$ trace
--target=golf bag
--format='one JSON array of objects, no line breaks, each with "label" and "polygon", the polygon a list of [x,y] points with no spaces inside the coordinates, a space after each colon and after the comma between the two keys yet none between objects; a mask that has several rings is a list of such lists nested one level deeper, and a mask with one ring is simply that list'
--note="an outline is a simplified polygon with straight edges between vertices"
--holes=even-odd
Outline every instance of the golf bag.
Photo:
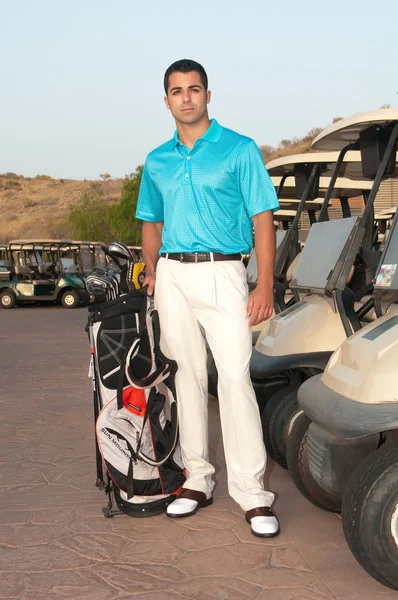
[{"label": "golf bag", "polygon": [[93,385],[96,428],[97,487],[105,490],[109,497],[107,508],[103,509],[105,516],[113,516],[115,503],[120,511],[136,517],[144,517],[163,512],[181,488],[185,478],[178,454],[178,430],[176,393],[174,381],[177,365],[162,354],[159,347],[160,329],[157,311],[153,310],[153,300],[146,295],[146,290],[135,290],[97,306],[89,306],[88,330],[91,350],[91,374]]}]

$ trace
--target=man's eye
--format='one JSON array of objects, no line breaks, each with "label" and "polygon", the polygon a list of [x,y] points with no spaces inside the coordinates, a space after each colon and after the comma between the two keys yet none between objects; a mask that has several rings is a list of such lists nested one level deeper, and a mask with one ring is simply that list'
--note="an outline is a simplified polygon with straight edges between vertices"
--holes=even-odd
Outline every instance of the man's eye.
[{"label": "man's eye", "polygon": [[172,92],[172,96],[173,94],[174,96],[180,94],[181,90],[175,90]]},{"label": "man's eye", "polygon": [[191,88],[191,90],[192,92],[197,93],[201,91],[201,88],[197,87],[199,88]]}]

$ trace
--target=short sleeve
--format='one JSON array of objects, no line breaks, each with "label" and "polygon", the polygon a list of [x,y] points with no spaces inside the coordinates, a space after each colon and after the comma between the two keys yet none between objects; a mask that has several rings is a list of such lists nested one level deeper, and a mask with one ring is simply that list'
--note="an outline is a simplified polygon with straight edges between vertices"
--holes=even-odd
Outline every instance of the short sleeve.
[{"label": "short sleeve", "polygon": [[160,222],[164,220],[163,199],[156,185],[150,175],[147,161],[143,170],[138,199],[136,214],[136,218],[145,221],[156,222]]},{"label": "short sleeve", "polygon": [[238,171],[238,183],[240,192],[243,198],[246,210],[249,216],[252,217],[262,212],[270,210],[275,211],[279,209],[279,202],[273,184],[264,164],[260,149],[252,139],[243,149],[238,158],[237,173]]}]

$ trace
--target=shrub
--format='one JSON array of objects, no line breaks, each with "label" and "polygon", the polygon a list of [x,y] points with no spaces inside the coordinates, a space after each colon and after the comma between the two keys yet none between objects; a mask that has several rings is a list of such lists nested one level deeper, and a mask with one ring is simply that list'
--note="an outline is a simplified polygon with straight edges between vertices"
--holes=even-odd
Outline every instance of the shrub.
[{"label": "shrub", "polygon": [[31,208],[37,205],[37,202],[33,200],[30,198],[23,198],[22,201],[21,208],[23,209],[27,208]]},{"label": "shrub", "polygon": [[5,190],[6,189],[9,189],[18,190],[22,189],[22,184],[17,180],[10,179],[5,182],[3,186]]},{"label": "shrub", "polygon": [[45,174],[39,174],[34,177],[35,180],[40,180],[55,181],[52,177]]},{"label": "shrub", "polygon": [[92,189],[84,194],[76,206],[69,208],[68,223],[70,227],[72,236],[81,239],[106,241],[117,240],[129,245],[139,245],[141,241],[140,223],[135,219],[135,215],[143,167],[139,166],[133,173],[125,177],[120,199],[111,204],[111,198],[105,198],[103,192],[96,189]]},{"label": "shrub", "polygon": [[48,232],[50,238],[63,238],[67,236],[68,232],[68,223],[66,218],[56,218],[49,221],[47,227]]},{"label": "shrub", "polygon": [[129,245],[141,245],[141,229],[139,221],[135,220],[135,215],[138,199],[139,190],[142,176],[143,166],[139,166],[133,173],[125,177],[122,189],[122,193],[120,201],[109,208],[109,217],[112,233],[115,239]]},{"label": "shrub", "polygon": [[95,191],[88,191],[82,197],[75,207],[70,207],[68,215],[68,222],[73,237],[84,240],[97,240],[106,241],[111,238],[112,231],[109,222],[109,206],[102,193]]}]

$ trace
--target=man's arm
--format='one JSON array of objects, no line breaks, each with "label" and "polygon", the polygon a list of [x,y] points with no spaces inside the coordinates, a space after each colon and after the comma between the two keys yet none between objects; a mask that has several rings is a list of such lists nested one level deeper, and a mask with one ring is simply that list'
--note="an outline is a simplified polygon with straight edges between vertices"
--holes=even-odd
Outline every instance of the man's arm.
[{"label": "man's arm", "polygon": [[273,288],[274,280],[274,268],[276,248],[276,236],[272,209],[253,216],[254,229],[255,235],[255,245],[258,273],[258,282],[257,286],[249,298],[247,310],[247,315],[251,317],[248,325],[253,326],[272,317],[274,302],[274,292]]},{"label": "man's arm", "polygon": [[154,222],[144,221],[142,228],[142,255],[146,266],[145,271],[145,278],[142,286],[148,285],[148,295],[151,296],[155,287],[156,275],[155,271],[157,262],[159,258],[159,251],[162,244],[162,236],[163,222]]}]

